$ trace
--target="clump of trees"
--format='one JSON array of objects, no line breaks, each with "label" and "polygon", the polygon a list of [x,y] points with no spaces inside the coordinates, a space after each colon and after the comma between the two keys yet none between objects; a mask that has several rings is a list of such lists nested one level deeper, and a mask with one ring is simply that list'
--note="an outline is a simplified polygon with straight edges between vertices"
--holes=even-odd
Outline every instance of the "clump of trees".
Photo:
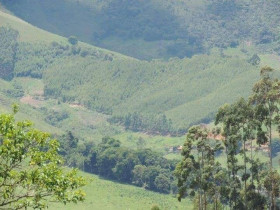
[{"label": "clump of trees", "polygon": [[65,157],[67,166],[80,168],[80,169],[90,173],[97,174],[108,179],[115,180],[124,183],[132,184],[146,189],[164,193],[170,193],[171,191],[175,191],[173,182],[174,180],[172,172],[175,168],[175,163],[162,157],[160,154],[156,153],[149,149],[131,149],[121,146],[120,141],[109,137],[104,137],[99,145],[95,145],[89,142],[85,143],[80,141],[69,131],[61,137],[61,147],[60,154]]},{"label": "clump of trees", "polygon": [[171,119],[168,119],[165,114],[160,114],[156,115],[150,114],[143,114],[135,112],[133,113],[128,113],[127,115],[123,116],[114,116],[109,119],[109,122],[123,125],[127,130],[131,130],[135,132],[146,132],[152,134],[158,134],[162,135],[175,134],[176,132],[172,125],[172,123]]},{"label": "clump of trees", "polygon": [[33,128],[31,122],[27,121],[15,121],[14,115],[17,111],[18,107],[14,105],[14,114],[1,114],[0,117],[0,209],[21,209],[30,207],[36,209],[40,209],[47,208],[49,202],[60,202],[65,204],[71,202],[76,203],[85,199],[85,193],[79,188],[86,184],[85,179],[77,175],[77,170],[67,170],[63,168],[63,159],[58,153],[59,144],[57,140],[51,139],[49,134],[40,131]]},{"label": "clump of trees", "polygon": [[[222,209],[222,206],[227,206],[231,209],[278,209],[277,199],[279,199],[280,183],[280,176],[278,172],[274,167],[272,158],[274,153],[272,137],[274,127],[279,131],[280,123],[279,102],[280,104],[280,81],[273,77],[273,69],[269,67],[263,67],[260,74],[261,78],[254,86],[252,94],[247,101],[242,98],[232,104],[226,104],[219,109],[216,117],[215,124],[220,126],[219,128],[212,131],[216,134],[221,133],[224,139],[215,145],[210,145],[208,137],[209,130],[204,127],[199,126],[195,126],[189,129],[182,153],[183,159],[177,166],[175,171],[178,181],[179,190],[178,197],[179,201],[186,196],[194,197],[194,205],[195,209]],[[253,144],[262,145],[267,144],[269,148],[269,165],[254,156]],[[226,157],[226,164],[221,164],[213,154],[223,146]]]},{"label": "clump of trees", "polygon": [[72,45],[77,45],[78,44],[78,40],[77,37],[73,36],[71,36],[68,38],[68,42]]},{"label": "clump of trees", "polygon": [[51,110],[49,111],[48,112],[46,118],[45,116],[45,121],[50,124],[55,126],[56,125],[60,122],[68,118],[69,116],[68,112],[64,110]]}]

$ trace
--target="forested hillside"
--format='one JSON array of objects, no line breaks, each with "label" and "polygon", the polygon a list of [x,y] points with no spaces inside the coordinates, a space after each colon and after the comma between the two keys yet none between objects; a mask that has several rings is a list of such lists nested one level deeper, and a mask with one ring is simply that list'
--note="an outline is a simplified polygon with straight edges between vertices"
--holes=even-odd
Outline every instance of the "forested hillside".
[{"label": "forested hillside", "polygon": [[[112,122],[124,124],[128,116],[134,114],[135,119],[130,119],[130,123],[126,127],[136,131],[158,132],[162,134],[172,133],[176,134],[179,129],[183,129],[183,133],[191,124],[210,122],[216,109],[225,102],[229,102],[240,96],[246,97],[249,93],[249,87],[255,81],[261,60],[259,56],[253,54],[252,50],[241,49],[223,50],[214,49],[207,55],[197,55],[190,59],[169,59],[169,61],[156,60],[150,61],[142,61],[85,45],[80,42],[73,44],[65,40],[61,42],[53,41],[49,43],[43,42],[39,43],[23,42],[18,40],[17,31],[11,28],[1,27],[1,42],[11,42],[9,52],[2,54],[3,60],[2,67],[5,74],[1,78],[8,79],[15,77],[29,77],[42,79],[44,84],[44,97],[55,98],[62,102],[75,103],[82,105],[88,108],[113,117]],[[5,45],[1,45],[2,49],[6,49]]]},{"label": "forested hillside", "polygon": [[260,48],[279,53],[279,24],[280,16],[279,14],[280,4],[278,0],[265,1],[259,0],[224,0],[226,1],[214,0],[209,1],[203,0],[190,0],[186,1],[170,0],[146,0],[142,1],[134,0],[107,0],[97,1],[81,0],[77,1],[71,0],[63,0],[58,2],[53,0],[46,0],[42,2],[34,0],[16,0],[18,1],[1,0],[2,3],[16,15],[33,24],[39,27],[64,36],[76,35],[80,39],[89,43],[126,54],[135,57],[147,59],[158,58],[165,58],[177,56],[181,58],[195,54],[208,52],[213,47],[234,47],[238,45],[249,44],[257,44]]},{"label": "forested hillside", "polygon": [[[255,10],[263,14],[259,21],[251,20],[254,24],[266,21],[268,16],[272,17],[266,26],[274,38],[266,36],[266,42],[250,32],[241,34],[228,33],[234,29],[229,28],[225,34],[213,29],[220,19],[226,24],[235,23],[238,30],[243,30],[239,23],[243,22],[235,15],[228,16],[233,12],[241,13],[246,7],[249,13],[253,7],[260,6],[261,2],[247,2],[241,1],[229,2],[207,1],[167,2],[156,8],[160,1],[142,2],[132,1],[128,2],[98,1],[94,2],[86,1],[75,2],[69,1],[60,1],[61,7],[54,7],[49,0],[39,3],[33,2],[32,7],[27,7],[33,1],[20,0],[12,4],[2,0],[2,4],[19,16],[24,9],[31,23],[33,14],[38,13],[37,21],[44,27],[43,14],[49,14],[45,18],[46,23],[61,30],[69,23],[68,28],[84,35],[88,34],[71,25],[71,21],[80,21],[74,26],[93,29],[82,24],[92,23],[96,24],[108,15],[115,15],[114,19],[118,16],[118,23],[122,22],[121,27],[125,27],[128,22],[122,15],[132,15],[128,11],[135,11],[137,21],[132,21],[126,31],[116,26],[108,19],[102,30],[112,24],[112,29],[105,32],[114,36],[121,36],[127,40],[132,39],[130,34],[136,28],[133,24],[138,23],[140,32],[135,33],[139,40],[145,30],[150,32],[157,27],[168,32],[160,34],[168,37],[160,37],[161,41],[166,40],[172,41],[179,33],[176,28],[176,21],[182,23],[184,15],[183,8],[187,6],[190,15],[203,10],[207,21],[203,21],[203,14],[197,23],[195,17],[190,21],[185,20],[189,27],[179,27],[187,30],[193,24],[197,25],[192,33],[199,29],[200,24],[209,24],[208,15],[221,18],[213,21],[212,33],[203,31],[198,33],[201,39],[196,42],[204,46],[203,54],[193,56],[192,58],[144,61],[139,60],[89,45],[72,36],[69,40],[39,29],[7,13],[1,12],[1,25],[6,27],[1,28],[1,41],[6,44],[9,42],[9,49],[4,44],[0,46],[3,51],[1,66],[3,70],[2,78],[9,79],[16,77],[29,77],[42,79],[44,85],[43,89],[45,97],[67,103],[74,103],[109,116],[108,122],[123,126],[128,130],[145,132],[164,135],[169,134],[179,135],[184,134],[189,126],[198,123],[207,123],[212,120],[216,109],[225,102],[231,102],[237,97],[249,95],[250,87],[257,78],[258,70],[261,65],[272,64],[277,69],[279,65],[277,54],[270,54],[266,50],[270,44],[277,48],[277,41],[276,28],[271,26],[277,19],[277,14],[272,13],[272,2],[265,3],[266,7],[261,11]],[[157,18],[176,8],[176,18],[172,19],[174,28],[166,28],[169,22],[163,19],[166,24],[162,24],[152,21],[153,26],[144,29],[143,16],[149,19],[149,15],[154,14],[155,8],[162,9],[165,13],[158,13]],[[103,16],[96,16],[96,18],[86,19],[87,15],[99,15],[92,10],[102,12]],[[236,36],[236,44],[220,44],[231,40],[231,36]],[[70,23],[66,17],[70,9],[72,17]],[[82,13],[82,8],[87,8],[88,13]],[[34,8],[34,13],[27,12],[30,8]],[[157,39],[144,41],[153,43]],[[181,45],[175,48],[179,53]],[[84,21],[74,18],[83,17]],[[213,37],[217,38],[219,42],[214,41]],[[175,39],[183,41],[183,37]],[[59,25],[60,21],[67,24]],[[106,39],[104,34],[100,39]],[[278,2],[273,6],[277,8]],[[106,13],[106,8],[111,11]],[[146,10],[140,10],[145,6]],[[214,31],[218,32],[214,37]],[[221,48],[211,48],[216,46]]]},{"label": "forested hillside", "polygon": [[[195,56],[191,59],[177,60],[172,60],[168,62],[160,61],[147,62],[132,60],[94,61],[86,58],[78,58],[74,60],[66,59],[65,62],[56,64],[46,70],[43,77],[45,84],[45,92],[46,96],[57,97],[64,101],[75,101],[88,107],[110,115],[123,116],[130,113],[138,112],[144,114],[166,114],[173,122],[178,127],[188,127],[191,123],[200,122],[206,122],[211,120],[211,115],[217,107],[226,101],[230,101],[239,96],[247,96],[249,91],[241,91],[242,89],[248,90],[257,74],[257,68],[249,63],[246,59],[227,56],[223,57],[214,53],[210,55]],[[226,88],[229,92],[223,92]],[[208,107],[204,107],[206,103]]]}]

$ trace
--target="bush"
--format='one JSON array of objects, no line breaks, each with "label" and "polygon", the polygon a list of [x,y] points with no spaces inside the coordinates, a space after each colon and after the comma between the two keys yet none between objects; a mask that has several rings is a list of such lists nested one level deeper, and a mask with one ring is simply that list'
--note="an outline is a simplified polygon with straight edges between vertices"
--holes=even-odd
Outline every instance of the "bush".
[{"label": "bush", "polygon": [[71,36],[68,38],[68,42],[73,45],[77,45],[78,44],[78,40],[77,37],[73,36]]}]

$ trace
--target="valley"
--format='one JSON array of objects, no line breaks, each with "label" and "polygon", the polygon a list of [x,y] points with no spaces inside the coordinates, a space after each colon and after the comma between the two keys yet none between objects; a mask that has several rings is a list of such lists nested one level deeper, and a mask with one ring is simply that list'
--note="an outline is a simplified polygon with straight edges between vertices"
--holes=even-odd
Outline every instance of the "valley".
[{"label": "valley", "polygon": [[[11,113],[13,104],[19,104],[19,111],[16,115],[16,120],[31,120],[36,128],[49,133],[60,141],[61,147],[60,153],[66,158],[66,166],[70,168],[78,168],[80,174],[90,182],[83,188],[87,195],[85,202],[77,204],[51,204],[49,209],[150,209],[155,204],[161,209],[191,209],[196,198],[187,198],[178,203],[176,196],[178,189],[174,172],[186,148],[186,135],[191,127],[197,125],[208,130],[209,148],[224,138],[220,133],[220,139],[213,138],[212,132],[216,115],[223,104],[232,104],[242,97],[246,99],[253,94],[252,87],[260,78],[260,69],[266,65],[275,69],[273,76],[280,79],[279,28],[277,22],[280,18],[275,12],[280,5],[277,1],[268,2],[262,11],[258,8],[264,3],[241,0],[230,3],[230,1],[176,1],[170,0],[163,2],[159,0],[145,1],[109,0],[79,1],[65,0],[58,2],[56,6],[52,0],[42,2],[22,0],[12,3],[6,0],[0,0],[0,113]],[[251,145],[246,145],[246,152],[236,154],[236,159],[239,164],[254,146],[254,158],[263,163],[269,162],[269,150],[267,144],[259,146],[254,137]],[[272,164],[276,171],[280,172],[279,161],[280,155],[279,136],[275,125],[271,136],[274,147]],[[216,160],[224,167],[228,166],[227,151],[221,148],[215,155]],[[67,148],[60,139],[75,141],[75,148]],[[101,164],[115,166],[107,172],[100,169]],[[199,150],[196,145],[191,148],[195,153],[192,159],[199,158]],[[124,174],[117,170],[126,170],[132,174],[122,181]],[[259,20],[254,16],[249,16],[255,12],[263,16]],[[137,172],[135,168],[139,169],[139,174],[143,173],[143,177],[137,179]],[[254,29],[259,25],[269,22],[258,30]],[[110,144],[119,144],[108,149]],[[248,24],[253,30],[247,31]]]}]

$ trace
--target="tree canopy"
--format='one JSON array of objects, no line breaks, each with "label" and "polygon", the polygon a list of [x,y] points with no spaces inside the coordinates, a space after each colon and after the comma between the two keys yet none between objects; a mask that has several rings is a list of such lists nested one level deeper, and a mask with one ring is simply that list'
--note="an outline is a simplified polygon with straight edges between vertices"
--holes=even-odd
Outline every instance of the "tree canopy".
[{"label": "tree canopy", "polygon": [[85,179],[77,174],[77,170],[71,170],[63,167],[63,161],[62,157],[58,155],[59,144],[57,140],[50,138],[50,135],[41,131],[34,129],[30,121],[16,121],[14,115],[18,109],[14,106],[14,114],[1,114],[0,117],[0,208],[22,209],[27,207],[38,208],[46,208],[49,202],[61,202],[65,204],[71,202],[76,203],[85,199],[85,193],[79,188],[86,184]]}]

